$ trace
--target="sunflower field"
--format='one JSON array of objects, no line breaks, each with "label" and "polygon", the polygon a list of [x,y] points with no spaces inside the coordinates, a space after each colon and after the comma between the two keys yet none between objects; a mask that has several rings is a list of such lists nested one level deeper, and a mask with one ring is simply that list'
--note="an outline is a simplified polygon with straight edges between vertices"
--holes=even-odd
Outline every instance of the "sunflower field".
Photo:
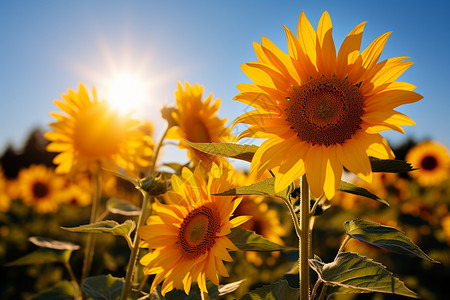
[{"label": "sunflower field", "polygon": [[[54,103],[50,131],[34,130],[21,150],[7,148],[0,158],[0,299],[203,299],[400,299],[404,298],[445,299],[448,292],[444,283],[450,280],[450,157],[448,149],[439,141],[406,139],[393,148],[380,133],[389,130],[404,132],[402,125],[415,125],[413,120],[395,109],[422,100],[413,84],[397,80],[413,63],[406,57],[379,58],[391,32],[378,36],[366,48],[360,49],[365,22],[356,25],[347,35],[340,46],[334,44],[331,16],[325,10],[315,28],[302,10],[296,30],[284,27],[287,43],[287,53],[266,37],[253,44],[257,60],[240,66],[251,82],[239,84],[234,100],[252,107],[227,126],[227,119],[218,118],[221,100],[205,94],[203,85],[186,82],[174,83],[174,106],[162,106],[160,119],[142,121],[112,108],[105,97],[83,83],[63,93]],[[161,151],[174,146],[186,152],[189,162],[185,164],[161,159]],[[164,125],[165,131],[157,138],[154,132],[155,123]],[[232,128],[245,123],[245,129],[234,137]],[[249,168],[237,168],[236,161]]]}]

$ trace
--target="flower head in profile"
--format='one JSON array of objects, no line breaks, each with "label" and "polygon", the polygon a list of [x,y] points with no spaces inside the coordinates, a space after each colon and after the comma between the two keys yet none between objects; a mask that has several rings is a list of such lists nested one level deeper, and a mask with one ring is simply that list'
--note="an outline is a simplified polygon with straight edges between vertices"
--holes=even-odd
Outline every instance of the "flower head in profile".
[{"label": "flower head in profile", "polygon": [[305,173],[312,193],[316,198],[324,193],[328,199],[333,197],[338,187],[344,167],[370,183],[372,172],[368,155],[384,159],[393,159],[394,155],[387,142],[379,133],[384,130],[404,131],[400,125],[414,125],[413,120],[393,109],[400,105],[417,101],[423,97],[414,92],[414,85],[395,81],[412,63],[404,61],[408,57],[396,57],[378,61],[390,32],[384,34],[375,39],[365,50],[360,51],[364,22],[358,25],[347,35],[337,52],[332,35],[332,24],[328,13],[324,12],[320,20],[316,32],[302,11],[299,20],[296,35],[285,27],[288,44],[288,53],[284,52],[268,39],[263,36],[262,44],[254,43],[255,52],[259,61],[242,65],[242,69],[255,84],[238,84],[239,93],[234,99],[257,108],[238,117],[235,123],[245,123],[251,126],[238,137],[266,138],[252,159],[251,171],[261,173],[269,169],[277,171],[275,186],[276,192],[283,189]]},{"label": "flower head in profile", "polygon": [[20,191],[20,195],[24,203],[30,206],[32,206],[35,211],[41,214],[57,212],[61,199],[64,182],[64,178],[55,175],[54,170],[43,165],[31,165],[30,167],[21,170],[18,176],[18,180]]},{"label": "flower head in profile", "polygon": [[448,150],[445,146],[437,142],[431,141],[425,141],[410,149],[406,157],[406,161],[412,164],[412,166],[418,169],[409,173],[411,177],[418,181],[420,185],[427,186],[434,186],[439,184],[449,176],[450,166],[450,158]]},{"label": "flower head in profile", "polygon": [[138,232],[143,241],[141,246],[155,249],[150,253],[144,256],[140,261],[144,266],[144,274],[156,274],[151,287],[151,291],[164,280],[161,290],[163,295],[175,288],[182,290],[189,294],[192,282],[197,282],[202,291],[207,292],[206,285],[206,278],[210,279],[214,284],[219,285],[218,275],[227,276],[229,275],[222,261],[233,261],[227,250],[238,250],[226,236],[232,228],[238,226],[250,218],[243,216],[230,219],[241,199],[230,196],[214,196],[213,194],[227,190],[232,187],[232,174],[231,170],[212,164],[209,180],[205,181],[204,176],[198,167],[193,173],[185,167],[180,178],[173,174],[172,181],[173,192],[168,193],[168,198],[171,204],[163,204],[157,201],[153,204],[153,210],[156,214],[148,218],[147,225],[139,228]]},{"label": "flower head in profile", "polygon": [[201,161],[204,166],[210,167],[213,162],[218,163],[223,159],[216,156],[207,154],[198,150],[194,149],[185,143],[184,140],[197,143],[224,142],[229,142],[233,139],[230,133],[230,129],[225,127],[226,119],[220,119],[216,114],[220,105],[220,100],[216,99],[212,104],[213,95],[211,94],[202,102],[203,92],[203,87],[196,84],[192,86],[186,82],[186,89],[178,82],[178,89],[175,93],[177,106],[175,110],[171,114],[173,122],[176,126],[170,128],[167,137],[171,139],[179,140],[179,148],[188,150],[188,157],[193,161],[194,165]]},{"label": "flower head in profile", "polygon": [[135,172],[139,165],[147,166],[150,162],[142,157],[149,153],[145,150],[148,146],[143,141],[144,133],[136,128],[140,123],[127,116],[122,116],[117,112],[110,109],[106,101],[98,100],[95,88],[91,99],[84,85],[80,84],[78,93],[71,90],[67,94],[62,96],[64,101],[55,100],[54,102],[65,114],[53,113],[49,114],[56,118],[56,122],[50,124],[54,131],[46,132],[45,137],[52,142],[47,146],[47,150],[53,152],[61,152],[54,158],[54,163],[58,165],[56,173],[68,173],[75,169],[80,170],[92,170],[98,164],[106,168],[114,169],[119,166],[130,172]]}]

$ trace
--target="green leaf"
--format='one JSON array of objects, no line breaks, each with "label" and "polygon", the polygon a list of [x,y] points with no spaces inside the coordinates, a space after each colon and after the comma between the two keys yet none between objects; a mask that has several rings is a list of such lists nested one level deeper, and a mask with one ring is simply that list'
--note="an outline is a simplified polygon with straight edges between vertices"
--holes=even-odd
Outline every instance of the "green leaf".
[{"label": "green leaf", "polygon": [[40,293],[32,298],[32,300],[72,300],[74,299],[75,289],[73,285],[73,284],[68,281],[61,281],[54,286]]},{"label": "green leaf", "polygon": [[241,195],[262,195],[274,197],[281,198],[285,200],[289,200],[289,195],[292,189],[293,189],[292,185],[286,189],[280,192],[276,193],[274,189],[275,178],[271,177],[258,182],[246,186],[242,186],[225,191],[216,195],[220,196]]},{"label": "green leaf", "polygon": [[37,246],[47,248],[58,250],[77,250],[81,247],[77,245],[69,242],[67,242],[59,241],[43,237],[39,237],[35,236],[36,237],[31,237],[30,236],[29,241]]},{"label": "green leaf", "polygon": [[106,220],[99,222],[70,228],[64,227],[60,227],[63,229],[74,232],[98,233],[111,233],[115,235],[129,236],[136,226],[135,222],[131,220],[126,220],[124,223],[120,224],[113,220]]},{"label": "green leaf", "polygon": [[111,220],[106,220],[99,222],[70,228],[62,227],[60,228],[70,231],[75,232],[98,233],[109,233],[122,236],[126,239],[129,247],[131,248],[132,244],[131,238],[130,236],[136,227],[135,221],[131,220],[126,220],[124,223],[120,224],[115,221]]},{"label": "green leaf", "polygon": [[412,171],[415,169],[411,166],[411,164],[401,160],[397,160],[381,159],[373,157],[369,157],[373,173],[374,172],[400,173]]},{"label": "green leaf", "polygon": [[416,298],[418,298],[418,295],[406,287],[403,282],[396,278],[381,264],[370,259],[351,252],[341,252],[336,257],[334,261],[330,263],[324,263],[319,259],[310,259],[310,266],[319,276],[319,278],[329,285],[343,287],[346,293],[351,289],[357,293],[362,292],[376,292],[396,294]]},{"label": "green leaf", "polygon": [[280,299],[287,300],[295,300],[299,299],[299,290],[297,289],[291,288],[288,284],[286,280],[281,280],[276,282],[269,285],[266,285],[260,288],[253,290],[247,294],[242,297],[241,300],[276,300]]},{"label": "green leaf", "polygon": [[115,198],[110,198],[107,202],[106,206],[107,210],[111,212],[111,213],[123,215],[128,216],[138,216],[140,213],[140,209],[134,205],[126,201]]},{"label": "green leaf", "polygon": [[361,187],[354,185],[354,184],[343,181],[341,181],[339,186],[338,189],[340,191],[357,195],[372,199],[382,203],[389,206],[389,203],[385,200],[377,196],[365,189]]},{"label": "green leaf", "polygon": [[18,266],[34,264],[39,264],[59,262],[63,263],[68,262],[71,254],[73,250],[59,250],[48,248],[38,248],[37,250],[5,265],[8,266]]},{"label": "green leaf", "polygon": [[93,277],[89,277],[83,282],[82,287],[82,291],[86,293],[95,300],[113,300],[120,299],[121,294],[124,283],[123,279],[114,277],[109,274],[107,275],[102,275]]},{"label": "green leaf", "polygon": [[201,151],[212,155],[231,158],[238,159],[246,161],[251,162],[252,158],[259,147],[255,145],[249,145],[243,144],[245,145],[230,143],[195,143],[185,140],[185,142],[194,148]]},{"label": "green leaf", "polygon": [[222,299],[224,295],[231,293],[237,290],[240,286],[246,279],[245,279],[223,285],[221,285],[217,286],[209,280],[207,280],[207,284],[206,282],[208,293],[209,299],[214,300],[218,299]]},{"label": "green leaf", "polygon": [[405,233],[395,228],[383,225],[379,223],[375,222],[356,219],[357,220],[347,221],[344,223],[344,227],[348,235],[351,237],[378,247],[389,250],[396,253],[403,254],[412,254],[433,263],[440,263],[433,259],[426,254],[405,235]]},{"label": "green leaf", "polygon": [[283,251],[298,250],[298,248],[289,247],[280,245],[276,243],[270,241],[266,239],[252,231],[246,230],[240,227],[236,227],[231,229],[231,233],[226,236],[233,242],[236,247],[243,251],[256,251],[260,252]]}]

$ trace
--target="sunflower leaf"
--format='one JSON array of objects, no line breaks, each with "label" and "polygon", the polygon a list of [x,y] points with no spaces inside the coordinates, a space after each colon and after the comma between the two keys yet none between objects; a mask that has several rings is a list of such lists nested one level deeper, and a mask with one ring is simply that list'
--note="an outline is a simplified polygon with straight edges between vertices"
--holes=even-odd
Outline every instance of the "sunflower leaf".
[{"label": "sunflower leaf", "polygon": [[126,201],[119,199],[115,198],[111,198],[107,201],[106,206],[107,210],[111,212],[111,213],[123,215],[128,216],[136,216],[140,214],[140,209],[132,204]]},{"label": "sunflower leaf", "polygon": [[295,300],[299,299],[299,293],[298,289],[291,288],[286,280],[281,280],[274,283],[267,285],[261,287],[251,291],[247,294],[242,297],[241,300],[262,300],[260,299],[269,300],[285,299],[288,300]]},{"label": "sunflower leaf", "polygon": [[280,245],[276,243],[270,241],[264,238],[260,235],[248,230],[238,227],[231,229],[231,232],[227,236],[233,243],[236,247],[243,251],[256,251],[260,252],[283,251],[298,250],[298,248],[289,247]]},{"label": "sunflower leaf", "polygon": [[401,160],[380,159],[375,157],[369,157],[373,173],[374,172],[379,172],[396,173],[400,173],[407,172],[415,170],[414,169],[411,164]]},{"label": "sunflower leaf", "polygon": [[351,252],[341,252],[336,257],[334,261],[330,263],[324,263],[318,258],[308,260],[311,267],[327,285],[337,286],[343,290],[336,289],[331,292],[344,292],[348,293],[353,289],[355,293],[368,292],[376,292],[396,294],[414,298],[418,298],[417,294],[407,288],[402,281],[395,277],[381,264],[370,259]]},{"label": "sunflower leaf", "polygon": [[389,204],[386,200],[382,199],[374,194],[363,188],[355,185],[351,183],[343,181],[341,181],[338,190],[344,192],[361,196],[375,200],[388,206],[389,206]]},{"label": "sunflower leaf", "polygon": [[222,196],[239,195],[262,195],[275,197],[284,199],[285,200],[289,200],[289,195],[292,189],[291,186],[281,192],[275,193],[274,186],[275,180],[275,177],[266,178],[261,181],[245,186],[237,187],[214,195]]},{"label": "sunflower leaf", "polygon": [[86,278],[81,287],[83,292],[87,294],[95,300],[115,300],[120,298],[124,282],[122,278],[117,278],[112,276],[110,274],[106,275],[103,275],[91,277]]},{"label": "sunflower leaf", "polygon": [[72,300],[74,299],[75,291],[74,285],[68,281],[61,281],[52,287],[36,295],[31,299],[34,300]]},{"label": "sunflower leaf", "polygon": [[232,158],[246,161],[251,162],[254,154],[259,147],[255,145],[251,145],[243,144],[245,145],[230,143],[197,143],[191,142],[184,140],[187,144],[196,149],[205,153],[217,156]]},{"label": "sunflower leaf", "polygon": [[431,258],[416,245],[401,231],[395,228],[383,225],[375,222],[358,219],[344,222],[344,227],[348,235],[351,237],[366,243],[400,254],[412,254],[433,263],[439,263],[439,262]]},{"label": "sunflower leaf", "polygon": [[39,237],[35,236],[29,238],[29,241],[37,246],[45,248],[48,248],[58,250],[77,250],[81,247],[77,245],[69,242],[65,242],[51,239],[43,237]]},{"label": "sunflower leaf", "polygon": [[37,264],[52,263],[57,262],[64,263],[69,261],[72,250],[60,250],[48,248],[38,248],[38,249],[18,259],[8,263],[6,266],[20,266],[24,265]]},{"label": "sunflower leaf", "polygon": [[131,240],[130,235],[136,227],[135,221],[131,220],[126,220],[124,223],[120,224],[115,221],[111,220],[106,220],[100,222],[83,225],[76,227],[69,228],[65,227],[61,227],[62,229],[74,232],[99,233],[109,233],[122,236],[126,239],[129,246],[131,245]]}]

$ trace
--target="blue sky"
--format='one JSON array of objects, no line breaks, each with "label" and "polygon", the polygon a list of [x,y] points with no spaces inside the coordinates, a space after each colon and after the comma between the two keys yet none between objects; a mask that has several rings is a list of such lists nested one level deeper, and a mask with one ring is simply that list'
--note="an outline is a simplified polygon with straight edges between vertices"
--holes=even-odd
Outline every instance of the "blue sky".
[{"label": "blue sky", "polygon": [[10,143],[20,147],[31,129],[38,126],[46,130],[53,120],[48,113],[57,109],[52,102],[70,89],[76,89],[81,81],[89,88],[98,87],[115,72],[137,73],[150,84],[148,102],[139,109],[137,117],[152,120],[158,137],[165,125],[159,115],[159,110],[166,104],[173,104],[177,81],[202,84],[206,94],[212,93],[223,101],[218,116],[228,118],[228,124],[250,108],[231,99],[238,93],[237,84],[249,81],[238,65],[256,60],[252,45],[252,41],[259,41],[265,35],[282,49],[286,50],[286,39],[281,23],[294,31],[302,8],[315,28],[324,9],[330,13],[333,24],[333,34],[337,48],[353,27],[364,21],[368,21],[363,36],[363,47],[367,46],[374,38],[388,31],[393,31],[380,59],[396,56],[409,56],[415,64],[398,79],[417,85],[416,91],[425,97],[419,103],[401,106],[399,110],[415,120],[416,126],[405,128],[405,135],[394,132],[384,134],[392,144],[400,143],[408,137],[417,139],[434,138],[450,147],[449,119],[450,113],[449,96],[450,38],[446,12],[442,7],[443,2],[423,1],[169,1],[0,1],[0,152]]}]

